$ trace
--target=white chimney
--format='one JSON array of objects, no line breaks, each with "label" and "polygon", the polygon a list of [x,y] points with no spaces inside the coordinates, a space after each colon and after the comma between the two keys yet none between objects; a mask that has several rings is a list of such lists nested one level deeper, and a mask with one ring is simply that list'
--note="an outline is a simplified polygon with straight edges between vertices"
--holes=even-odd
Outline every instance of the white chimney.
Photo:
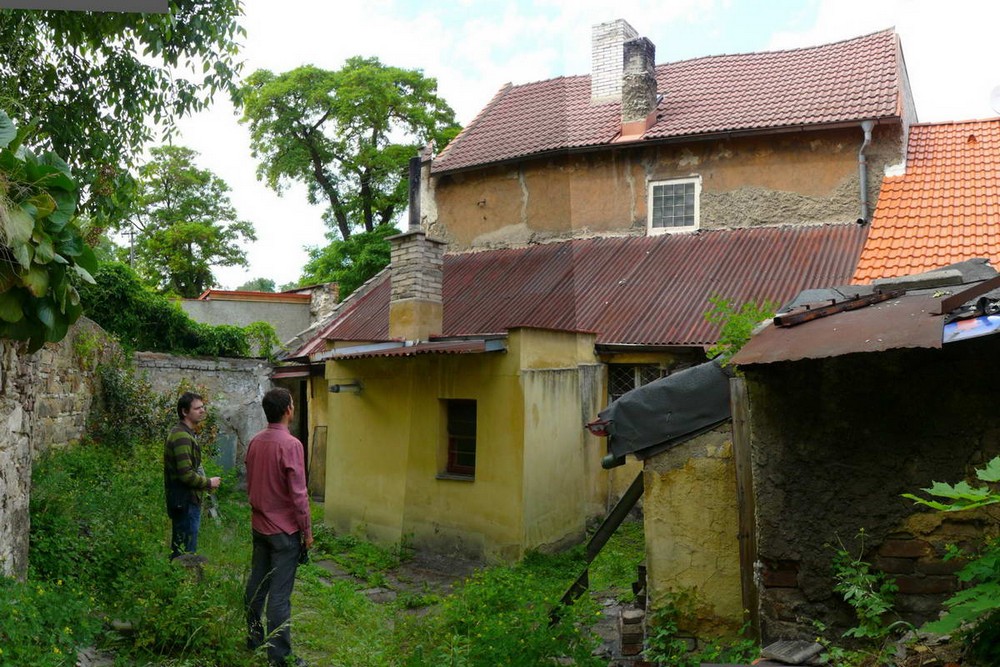
[{"label": "white chimney", "polygon": [[591,100],[593,104],[620,100],[622,91],[622,78],[624,58],[624,43],[639,36],[637,31],[622,18],[614,21],[593,25],[592,30],[592,70],[591,75],[592,93]]}]

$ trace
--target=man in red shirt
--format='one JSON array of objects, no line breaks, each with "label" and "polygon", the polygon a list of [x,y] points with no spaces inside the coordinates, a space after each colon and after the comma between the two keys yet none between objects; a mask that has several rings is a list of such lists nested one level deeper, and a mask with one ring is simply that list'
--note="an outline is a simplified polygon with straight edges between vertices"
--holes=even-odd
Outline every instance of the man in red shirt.
[{"label": "man in red shirt", "polygon": [[[302,443],[290,434],[288,427],[294,414],[294,405],[288,389],[276,388],[267,392],[261,402],[269,425],[251,440],[246,455],[247,489],[252,511],[253,548],[251,569],[245,596],[249,636],[248,647],[254,651],[265,642],[265,629],[260,619],[266,602],[268,661],[273,666],[286,666],[291,656],[291,636],[289,624],[291,613],[290,599],[300,553],[312,546],[313,540]],[[296,658],[295,665],[305,665],[304,661]]]}]

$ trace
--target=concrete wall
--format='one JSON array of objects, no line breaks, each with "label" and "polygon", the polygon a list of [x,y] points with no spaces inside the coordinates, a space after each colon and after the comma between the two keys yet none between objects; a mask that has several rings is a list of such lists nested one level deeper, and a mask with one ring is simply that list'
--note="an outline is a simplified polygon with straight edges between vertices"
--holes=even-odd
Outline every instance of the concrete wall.
[{"label": "concrete wall", "polygon": [[758,547],[762,628],[765,638],[814,636],[809,619],[822,620],[835,635],[856,624],[852,611],[832,589],[831,546],[842,542],[854,554],[862,553],[857,531],[865,529],[864,558],[895,578],[900,587],[896,607],[905,619],[918,624],[937,615],[941,601],[959,587],[952,573],[957,563],[941,561],[947,541],[970,545],[997,528],[995,521],[974,512],[944,516],[921,509],[899,495],[929,487],[934,480],[955,483],[970,476],[974,468],[1000,453],[1000,426],[994,416],[1000,397],[996,378],[1000,372],[1000,336],[948,344],[941,350],[904,350],[747,367]]},{"label": "concrete wall", "polygon": [[[864,137],[860,127],[833,131],[792,133],[764,138],[747,138],[611,150],[561,157],[434,177],[428,189],[435,205],[424,208],[429,235],[449,241],[449,250],[517,245],[575,236],[612,233],[645,234],[648,182],[700,174],[703,183],[700,204],[701,229],[771,224],[849,222],[860,216],[859,185],[857,154]],[[867,151],[869,170],[869,202],[876,202],[885,166],[902,162],[902,130],[897,126],[879,126],[873,132],[873,142]]]},{"label": "concrete wall", "polygon": [[713,637],[736,634],[743,622],[738,539],[738,514],[731,428],[729,424],[647,459],[644,470],[644,526],[646,545],[647,583],[650,609],[659,609],[670,594],[682,594],[696,603],[696,625],[680,628],[681,632],[696,637]]},{"label": "concrete wall", "polygon": [[214,325],[228,324],[242,327],[258,321],[268,322],[274,327],[279,340],[283,343],[291,340],[310,325],[310,302],[288,303],[270,301],[228,300],[207,300],[185,299],[180,301],[181,308],[194,320],[202,323]]},{"label": "concrete wall", "polygon": [[219,449],[223,465],[241,467],[249,440],[267,425],[261,406],[262,395],[273,386],[269,378],[272,366],[263,360],[183,357],[160,353],[138,352],[133,355],[136,371],[146,374],[153,389],[159,392],[176,393],[182,382],[194,387],[204,387],[207,392],[206,401],[217,412],[219,419]]},{"label": "concrete wall", "polygon": [[28,563],[29,510],[32,461],[40,454],[52,448],[63,447],[80,439],[83,435],[93,398],[100,388],[96,372],[97,364],[115,353],[116,347],[101,328],[83,317],[60,343],[47,345],[31,355],[23,353],[23,346],[13,341],[0,340],[0,576],[24,576]]}]

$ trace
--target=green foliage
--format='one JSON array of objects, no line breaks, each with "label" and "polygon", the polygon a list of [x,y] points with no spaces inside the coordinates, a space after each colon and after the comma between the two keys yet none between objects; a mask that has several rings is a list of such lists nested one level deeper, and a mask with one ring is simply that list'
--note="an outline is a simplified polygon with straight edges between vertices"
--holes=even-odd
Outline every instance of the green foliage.
[{"label": "green foliage", "polygon": [[20,667],[26,665],[41,667],[61,667],[75,662],[76,647],[92,640],[100,625],[97,619],[88,614],[89,602],[86,593],[77,587],[60,581],[20,583],[12,579],[0,577],[0,667]]},{"label": "green foliage", "polygon": [[[67,164],[53,152],[47,152],[38,156],[21,146],[23,132],[19,133],[8,116],[0,110],[0,337],[28,341],[28,352],[38,350],[44,343],[60,341],[83,311],[74,281],[94,282],[91,274],[97,269],[96,257],[84,238],[84,230],[76,216],[77,202],[77,186]],[[0,10],[0,25],[5,14]]]},{"label": "green foliage", "polygon": [[129,454],[136,443],[156,440],[164,437],[170,426],[176,421],[175,398],[163,395],[153,390],[146,377],[137,374],[132,365],[122,357],[97,367],[102,389],[99,400],[91,414],[88,427],[90,437],[111,450]]},{"label": "green foliage", "polygon": [[714,295],[708,299],[712,307],[704,315],[707,321],[720,327],[718,341],[706,351],[709,359],[721,357],[723,366],[728,364],[732,358],[749,340],[755,327],[762,321],[772,317],[779,304],[766,299],[759,303],[754,301],[743,303],[737,310],[733,303],[718,295]]},{"label": "green foliage", "polygon": [[308,249],[310,259],[303,268],[302,284],[312,284],[332,282],[338,283],[340,291],[340,299],[344,298],[390,263],[391,249],[388,237],[400,233],[395,227],[383,225],[370,232],[355,233],[345,240],[338,240],[333,234],[328,234],[331,243],[323,248],[313,247]]},{"label": "green foliage", "polygon": [[[587,595],[565,609],[557,625],[549,628],[549,613],[552,605],[558,601],[566,585],[576,577],[580,563],[576,554],[546,555],[530,552],[522,563],[512,566],[498,566],[479,571],[467,580],[460,595],[445,598],[435,622],[433,634],[437,637],[450,639],[444,647],[437,645],[414,653],[406,665],[461,664],[460,659],[471,665],[542,665],[558,658],[571,658],[575,665],[596,667],[604,663],[590,654],[596,645],[596,639],[584,630],[602,613]],[[451,661],[435,662],[443,657],[442,648]]]},{"label": "green foliage", "polygon": [[235,289],[240,291],[254,291],[272,293],[276,292],[275,280],[271,279],[260,277],[249,280]]},{"label": "green foliage", "polygon": [[743,625],[735,639],[718,638],[704,642],[699,650],[691,652],[689,642],[681,634],[683,629],[691,625],[697,616],[698,596],[691,590],[671,591],[658,601],[656,610],[651,614],[647,628],[645,659],[674,667],[698,667],[704,663],[733,663],[750,664],[759,654],[759,647],[755,641],[747,637],[749,630],[749,623]]},{"label": "green foliage", "polygon": [[216,283],[211,266],[247,266],[246,254],[239,245],[240,240],[256,240],[252,224],[239,219],[228,195],[230,188],[223,180],[208,170],[197,168],[194,162],[198,154],[193,150],[178,146],[161,146],[151,150],[152,159],[140,169],[141,186],[136,206],[140,223],[135,248],[138,272],[151,284],[157,285],[161,290],[194,299]]},{"label": "green foliage", "polygon": [[884,618],[893,609],[894,597],[899,587],[884,572],[873,570],[871,563],[862,560],[865,535],[863,528],[858,535],[860,543],[858,556],[853,556],[841,545],[835,552],[833,560],[833,570],[836,583],[834,588],[854,610],[859,625],[846,631],[845,636],[873,639],[884,639],[893,627],[885,625]]},{"label": "green foliage", "polygon": [[33,130],[24,144],[40,151],[54,151],[70,162],[82,185],[82,207],[100,228],[125,218],[135,185],[126,168],[152,138],[156,127],[172,131],[175,119],[206,108],[216,93],[225,92],[238,103],[237,77],[241,68],[237,40],[246,35],[238,22],[243,12],[242,0],[170,0],[168,13],[148,13],[0,10],[0,50],[4,55],[4,67],[0,69],[0,107],[6,107],[18,123]]},{"label": "green foliage", "polygon": [[[949,549],[945,559],[964,557],[970,560],[957,574],[964,588],[944,602],[947,612],[940,620],[927,624],[924,629],[931,632],[950,633],[962,629],[970,653],[985,664],[1000,664],[1000,538],[988,539],[978,553],[964,553],[956,548]],[[965,481],[953,485],[937,482],[923,490],[926,494],[943,500],[930,500],[911,494],[902,494],[906,498],[939,511],[952,512],[984,507],[1000,502],[1000,494],[993,485],[1000,481],[1000,457],[996,457],[976,471],[976,477],[987,484],[974,486]]]},{"label": "green foliage", "polygon": [[643,521],[630,521],[623,522],[589,567],[589,582],[592,590],[615,590],[617,598],[624,602],[631,602],[635,597],[629,584],[638,578],[638,565],[645,560],[645,549]]},{"label": "green foliage", "polygon": [[145,287],[134,272],[125,265],[117,263],[102,264],[95,276],[95,285],[81,289],[82,303],[89,317],[115,336],[126,349],[206,356],[249,357],[253,354],[269,358],[277,344],[277,335],[269,323],[257,322],[242,328],[231,325],[208,325],[192,321],[177,304]]},{"label": "green foliage", "polygon": [[244,121],[250,125],[252,154],[259,160],[258,177],[280,193],[291,181],[306,184],[310,203],[325,203],[324,221],[346,241],[357,228],[371,233],[377,226],[393,224],[408,202],[408,162],[431,139],[442,147],[458,132],[453,110],[437,94],[436,81],[419,72],[385,65],[375,58],[351,57],[341,69],[333,72],[306,65],[280,75],[260,69],[249,77],[244,88]]}]

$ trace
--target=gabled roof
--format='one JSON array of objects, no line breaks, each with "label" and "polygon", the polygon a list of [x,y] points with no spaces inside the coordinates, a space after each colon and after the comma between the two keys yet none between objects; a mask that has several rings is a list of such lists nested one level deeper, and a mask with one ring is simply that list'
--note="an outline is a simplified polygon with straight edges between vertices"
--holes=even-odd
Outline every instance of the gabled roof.
[{"label": "gabled roof", "polygon": [[[737,303],[768,298],[783,303],[805,288],[844,283],[851,276],[867,230],[863,226],[841,225],[761,227],[654,236],[581,239],[519,248],[445,255],[443,267],[443,336],[471,336],[504,333],[516,327],[595,332],[599,344],[666,346],[700,346],[716,342],[717,328],[704,320],[709,297],[717,294]],[[390,277],[389,273],[361,297],[344,302],[337,316],[292,356],[304,356],[325,350],[325,341],[383,341],[388,339]]]},{"label": "gabled roof", "polygon": [[[714,56],[658,65],[655,70],[660,99],[655,123],[640,141],[693,139],[726,133],[748,133],[853,122],[868,119],[898,118],[901,114],[903,67],[897,35],[891,29],[827,45],[783,51]],[[516,86],[506,84],[479,114],[432,163],[434,173],[467,169],[526,157],[610,145],[621,131],[621,102],[592,105],[590,75],[558,78]]]},{"label": "gabled roof", "polygon": [[188,300],[207,301],[211,300],[222,301],[244,301],[267,302],[303,303],[309,303],[311,298],[308,293],[284,292],[270,292],[210,289],[206,290],[195,299]]},{"label": "gabled roof", "polygon": [[976,257],[987,257],[993,265],[1000,266],[1000,118],[984,120],[912,125],[910,131],[905,175],[885,177],[871,224],[871,230],[853,279],[856,284],[880,278],[918,273]]}]

